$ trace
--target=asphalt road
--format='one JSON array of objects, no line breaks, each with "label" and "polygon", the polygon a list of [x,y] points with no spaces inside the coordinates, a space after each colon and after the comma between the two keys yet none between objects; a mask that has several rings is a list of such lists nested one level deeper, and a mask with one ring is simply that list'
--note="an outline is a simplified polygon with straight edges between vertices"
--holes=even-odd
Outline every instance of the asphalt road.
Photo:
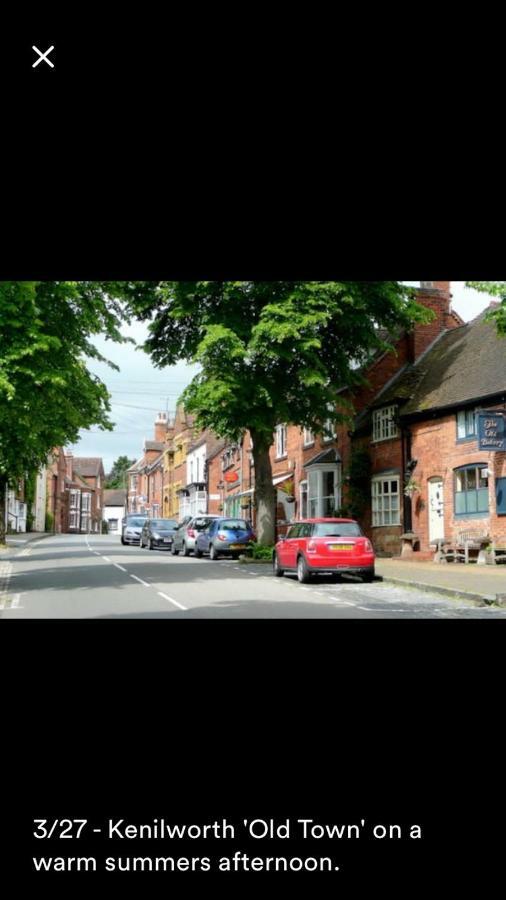
[{"label": "asphalt road", "polygon": [[4,554],[0,560],[0,618],[380,618],[506,618],[506,609],[472,607],[438,595],[379,582],[365,584],[350,580],[336,581],[329,577],[321,577],[306,585],[299,585],[294,577],[274,578],[268,566],[243,564],[227,559],[212,562],[206,558],[172,557],[167,551],[151,551],[134,546],[122,546],[117,535],[60,535],[30,543]]}]

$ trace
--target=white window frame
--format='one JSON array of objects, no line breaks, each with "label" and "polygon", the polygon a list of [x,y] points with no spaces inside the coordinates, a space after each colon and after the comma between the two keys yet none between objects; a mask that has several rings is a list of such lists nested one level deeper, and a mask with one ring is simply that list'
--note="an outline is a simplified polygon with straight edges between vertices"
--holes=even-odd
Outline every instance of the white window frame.
[{"label": "white window frame", "polygon": [[91,510],[91,494],[87,492],[83,492],[81,500],[81,509],[83,513],[89,513]]},{"label": "white window frame", "polygon": [[323,495],[323,477],[325,473],[334,472],[334,516],[341,506],[342,476],[342,471],[340,463],[329,465],[318,465],[310,467],[307,471],[307,518],[319,518],[330,514],[324,508],[324,500],[328,497]]},{"label": "white window frame", "polygon": [[303,428],[303,446],[305,447],[312,446],[315,441],[315,436],[312,430],[307,428]]},{"label": "white window frame", "polygon": [[281,424],[276,427],[276,459],[282,458],[287,456],[287,428],[286,424]]},{"label": "white window frame", "polygon": [[[372,527],[388,527],[401,525],[401,503],[400,474],[385,473],[385,474],[375,476],[371,480]],[[392,491],[391,487],[395,481],[398,491]],[[384,490],[385,483],[389,485],[387,491]],[[396,500],[396,504],[392,502],[394,497]]]},{"label": "white window frame", "polygon": [[397,405],[389,405],[373,411],[373,426],[372,443],[378,443],[382,441],[394,439],[399,436],[399,429],[396,419],[397,409]]}]

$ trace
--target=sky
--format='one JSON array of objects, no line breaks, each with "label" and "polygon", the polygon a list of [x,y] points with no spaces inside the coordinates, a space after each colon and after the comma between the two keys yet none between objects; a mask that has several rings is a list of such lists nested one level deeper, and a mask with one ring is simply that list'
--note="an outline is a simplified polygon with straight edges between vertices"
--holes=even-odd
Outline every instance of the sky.
[{"label": "sky", "polygon": [[[169,412],[169,416],[174,415],[177,399],[197,371],[197,367],[182,363],[170,368],[156,369],[152,364],[148,355],[132,344],[118,345],[99,337],[94,342],[104,356],[117,364],[120,368],[119,372],[94,361],[89,362],[89,369],[101,377],[111,394],[111,419],[116,424],[113,432],[100,431],[97,427],[82,432],[79,442],[69,447],[76,456],[102,456],[106,473],[110,470],[115,459],[122,454],[136,460],[141,456],[144,439],[154,439],[154,422],[159,411]],[[465,282],[451,282],[452,306],[466,322],[471,320],[488,305],[490,297],[465,287]],[[122,329],[123,334],[133,338],[139,346],[147,336],[147,323],[137,323]]]}]

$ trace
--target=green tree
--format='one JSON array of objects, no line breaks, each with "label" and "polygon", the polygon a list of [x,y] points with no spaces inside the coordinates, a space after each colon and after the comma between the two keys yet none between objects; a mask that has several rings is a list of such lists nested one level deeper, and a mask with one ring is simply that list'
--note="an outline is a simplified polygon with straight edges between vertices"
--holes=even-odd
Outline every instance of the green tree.
[{"label": "green tree", "polygon": [[499,335],[506,336],[506,282],[466,282],[467,286],[488,294],[498,299],[498,305],[490,309],[487,315],[487,320],[495,322]]},{"label": "green tree", "polygon": [[119,329],[124,314],[120,293],[112,283],[88,282],[12,282],[0,282],[0,544],[4,541],[5,519],[5,491],[9,481],[19,479],[43,466],[52,448],[76,441],[80,430],[94,424],[103,429],[111,429],[109,397],[105,384],[88,370],[84,357],[107,362],[94,346],[92,340],[93,335],[102,334],[115,341],[124,341]]},{"label": "green tree", "polygon": [[294,423],[321,433],[326,419],[341,421],[344,415],[341,388],[364,382],[361,368],[378,348],[390,347],[384,335],[429,319],[431,314],[415,302],[413,291],[396,282],[201,282],[139,283],[125,287],[131,310],[141,319],[150,320],[150,336],[144,347],[159,368],[184,359],[200,365],[200,371],[181,397],[187,409],[197,414],[197,423],[235,441],[248,429],[252,435],[255,472],[258,538],[261,544],[273,543],[275,526],[275,500],[269,451],[277,423]]},{"label": "green tree", "polygon": [[134,459],[129,459],[125,454],[116,459],[109,474],[106,476],[105,488],[110,489],[126,488],[126,471],[137,461]]}]

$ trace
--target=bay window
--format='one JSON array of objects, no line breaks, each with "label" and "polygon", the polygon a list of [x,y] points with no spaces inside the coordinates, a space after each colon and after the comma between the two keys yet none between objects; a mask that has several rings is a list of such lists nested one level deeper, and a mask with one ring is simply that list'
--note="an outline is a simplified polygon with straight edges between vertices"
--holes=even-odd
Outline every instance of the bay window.
[{"label": "bay window", "polygon": [[[308,468],[307,487],[305,491],[305,500],[307,508],[307,514],[308,518],[331,517],[336,516],[341,504],[341,466],[337,464],[330,466],[316,466]],[[303,501],[303,493],[301,489],[301,504]]]}]

